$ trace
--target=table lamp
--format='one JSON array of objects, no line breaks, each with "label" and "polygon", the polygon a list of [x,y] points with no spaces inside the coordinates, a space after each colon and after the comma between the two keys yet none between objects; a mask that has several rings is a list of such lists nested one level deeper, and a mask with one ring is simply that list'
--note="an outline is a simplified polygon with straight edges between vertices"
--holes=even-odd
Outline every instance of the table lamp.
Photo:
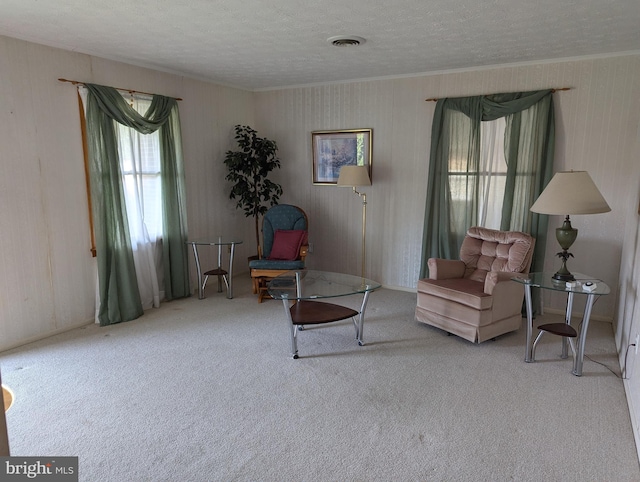
[{"label": "table lamp", "polygon": [[342,166],[340,170],[337,185],[343,187],[352,187],[354,193],[361,197],[363,202],[362,215],[362,278],[365,278],[365,246],[366,224],[366,194],[356,190],[358,186],[371,186],[371,181],[368,172],[368,168],[365,166],[359,166],[349,165],[347,166]]},{"label": "table lamp", "polygon": [[556,229],[556,238],[562,250],[556,255],[562,259],[561,268],[553,275],[553,279],[559,282],[574,281],[575,279],[566,266],[567,259],[574,256],[568,250],[577,238],[578,230],[571,226],[570,215],[603,213],[611,211],[611,209],[589,175],[587,171],[565,171],[556,173],[529,210],[536,213],[551,215],[566,215],[562,227]]}]

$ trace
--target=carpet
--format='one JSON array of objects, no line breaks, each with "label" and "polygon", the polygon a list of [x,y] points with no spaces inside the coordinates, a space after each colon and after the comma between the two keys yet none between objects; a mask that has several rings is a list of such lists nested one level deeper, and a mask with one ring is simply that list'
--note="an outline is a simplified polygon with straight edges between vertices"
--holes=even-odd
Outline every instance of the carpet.
[{"label": "carpet", "polygon": [[[506,481],[639,481],[640,469],[610,323],[594,322],[590,326],[582,378],[571,375],[572,361],[559,359],[560,339],[546,335],[538,346],[536,363],[524,363],[524,328],[478,346],[413,320],[416,294],[383,289],[371,294],[364,331],[365,346],[358,346],[350,320],[306,329],[298,335],[299,360],[289,357],[289,334],[281,303],[273,300],[258,304],[248,276],[235,279],[235,298],[228,300],[209,286],[204,301],[194,297],[163,304],[137,320],[102,328],[92,324],[0,354],[3,381],[13,388],[16,398],[7,418],[12,455],[78,455],[80,480],[87,481]],[[360,298],[342,297],[340,302],[357,310]],[[557,317],[545,314],[537,323],[557,321]]]}]

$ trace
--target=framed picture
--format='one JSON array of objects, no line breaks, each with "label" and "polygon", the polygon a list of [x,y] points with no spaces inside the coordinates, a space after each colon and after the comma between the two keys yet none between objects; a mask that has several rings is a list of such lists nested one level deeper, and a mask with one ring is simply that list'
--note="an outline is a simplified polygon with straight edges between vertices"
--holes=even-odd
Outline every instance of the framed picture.
[{"label": "framed picture", "polygon": [[313,184],[322,185],[336,185],[341,167],[345,165],[360,165],[367,166],[370,179],[372,179],[371,172],[372,129],[354,129],[350,130],[330,131],[312,131],[313,171]]}]

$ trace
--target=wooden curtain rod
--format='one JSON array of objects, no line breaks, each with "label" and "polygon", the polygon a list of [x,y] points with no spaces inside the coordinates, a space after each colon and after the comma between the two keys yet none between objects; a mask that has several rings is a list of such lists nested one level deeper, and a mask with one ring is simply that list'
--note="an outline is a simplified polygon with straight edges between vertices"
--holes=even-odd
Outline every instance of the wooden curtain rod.
[{"label": "wooden curtain rod", "polygon": [[[156,95],[151,93],[133,90],[131,89],[127,89],[119,88],[115,87],[116,90],[123,91],[131,93],[134,93],[148,95]],[[61,78],[57,79],[62,82],[66,82],[71,83],[74,85],[85,85],[85,83],[83,82]],[[182,101],[184,99],[180,98],[173,98],[178,101]]]},{"label": "wooden curtain rod", "polygon": [[[572,89],[569,87],[562,87],[564,88],[559,88],[551,89],[551,92],[554,93],[560,91],[567,91]],[[429,99],[424,100],[428,102],[431,101],[435,102],[439,100],[438,98],[427,98]],[[492,94],[484,94],[487,95],[494,95]]]}]

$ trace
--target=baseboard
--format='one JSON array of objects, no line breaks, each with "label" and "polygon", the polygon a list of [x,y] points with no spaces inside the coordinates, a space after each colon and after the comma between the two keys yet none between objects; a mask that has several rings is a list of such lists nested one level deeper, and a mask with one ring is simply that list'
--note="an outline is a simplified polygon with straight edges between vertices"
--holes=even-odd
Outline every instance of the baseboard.
[{"label": "baseboard", "polygon": [[414,288],[398,286],[386,285],[382,285],[382,288],[387,289],[398,291],[413,293],[417,293],[417,289],[415,286]]},{"label": "baseboard", "polygon": [[[596,321],[605,322],[613,324],[613,320],[611,317],[601,316],[591,314],[590,321]],[[544,307],[544,312],[547,313],[560,315],[565,316],[565,310],[558,309],[552,308]],[[572,315],[574,317],[578,317],[581,319],[585,313],[579,312],[573,312]]]},{"label": "baseboard", "polygon": [[95,323],[95,319],[91,319],[90,321],[85,321],[71,325],[65,327],[44,333],[41,333],[32,337],[18,341],[16,343],[5,346],[0,346],[0,353],[6,351],[26,345],[59,334],[72,330]]}]

